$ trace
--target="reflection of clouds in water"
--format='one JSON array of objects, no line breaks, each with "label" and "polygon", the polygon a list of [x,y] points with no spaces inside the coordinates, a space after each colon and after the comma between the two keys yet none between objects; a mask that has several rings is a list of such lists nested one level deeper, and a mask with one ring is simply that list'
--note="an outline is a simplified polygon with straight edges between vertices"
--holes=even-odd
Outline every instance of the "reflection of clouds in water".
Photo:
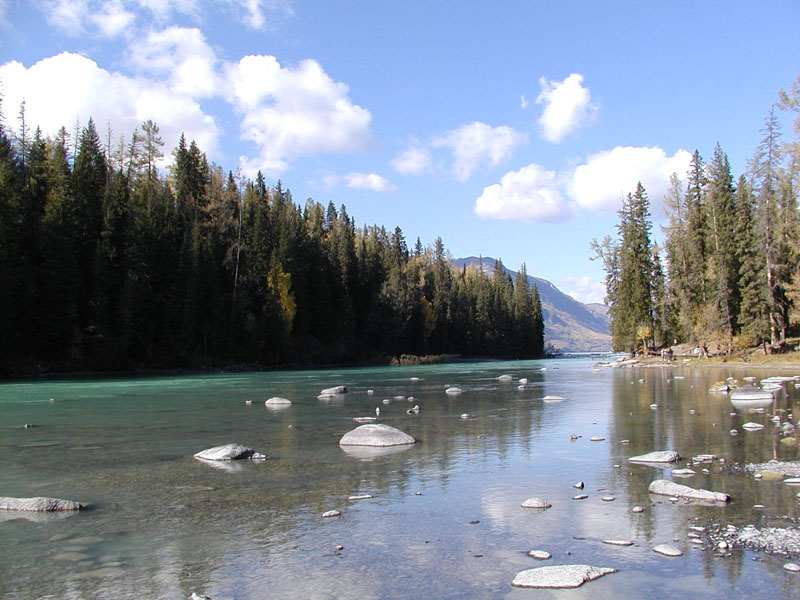
[{"label": "reflection of clouds in water", "polygon": [[241,460],[230,460],[222,461],[206,460],[196,457],[194,458],[203,464],[218,470],[231,473],[236,472],[240,472],[244,470],[245,466],[244,462]]},{"label": "reflection of clouds in water", "polygon": [[59,521],[78,514],[81,512],[76,510],[64,511],[42,512],[6,510],[0,510],[0,522],[19,520],[25,520],[36,523],[50,523],[55,521]]}]

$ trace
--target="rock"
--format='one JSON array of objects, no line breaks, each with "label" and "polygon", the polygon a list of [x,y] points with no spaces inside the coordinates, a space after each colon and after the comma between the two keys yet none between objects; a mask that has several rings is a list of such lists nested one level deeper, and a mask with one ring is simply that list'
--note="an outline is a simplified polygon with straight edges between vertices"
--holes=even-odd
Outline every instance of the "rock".
[{"label": "rock", "polygon": [[609,545],[622,546],[631,546],[633,545],[633,541],[625,540],[602,540],[602,543]]},{"label": "rock", "polygon": [[0,497],[0,510],[7,510],[31,512],[51,512],[72,511],[86,509],[86,505],[78,502],[56,498],[42,497],[19,498],[11,497]]},{"label": "rock", "polygon": [[211,600],[211,598],[207,596],[193,592],[189,598],[189,600]]},{"label": "rock", "polygon": [[653,548],[653,551],[659,554],[670,557],[675,557],[680,556],[684,553],[678,549],[668,544],[659,544]]},{"label": "rock", "polygon": [[341,515],[340,511],[336,510],[330,510],[323,513],[322,516],[324,518],[337,517]]},{"label": "rock", "polygon": [[659,495],[678,497],[691,500],[697,500],[707,502],[715,502],[726,503],[730,501],[730,496],[727,494],[692,488],[669,481],[665,480],[655,480],[650,485],[648,489],[649,493]]},{"label": "rock", "polygon": [[280,407],[289,406],[293,403],[291,401],[285,398],[277,397],[272,397],[265,401],[265,406],[269,406]]},{"label": "rock", "polygon": [[605,439],[604,437],[598,436],[593,436],[589,438],[590,441],[595,442],[604,441]]},{"label": "rock", "polygon": [[234,443],[215,447],[194,454],[194,458],[207,461],[225,461],[245,459],[257,460],[266,458],[266,456],[242,445]]},{"label": "rock", "polygon": [[784,569],[788,571],[795,572],[800,572],[800,565],[799,565],[795,563],[785,563],[783,566]]},{"label": "rock", "polygon": [[536,497],[531,498],[527,499],[520,505],[524,508],[545,509],[552,507],[550,503],[540,498]]},{"label": "rock", "polygon": [[583,481],[580,481],[574,484],[573,483],[573,487],[577,489],[584,489],[584,485],[585,486]]},{"label": "rock", "polygon": [[333,396],[348,393],[347,386],[341,385],[333,387],[324,389],[320,392],[319,396]]},{"label": "rock", "polygon": [[788,485],[795,486],[800,486],[800,478],[794,477],[792,478],[788,478],[784,480],[783,479],[783,483]]},{"label": "rock", "polygon": [[757,423],[753,422],[749,422],[742,425],[742,428],[748,431],[756,431],[764,429],[764,425]]},{"label": "rock", "polygon": [[339,442],[339,446],[360,446],[383,447],[415,444],[416,440],[413,437],[393,427],[382,424],[367,424],[360,426],[344,435]]},{"label": "rock", "polygon": [[548,588],[555,589],[579,587],[584,583],[608,574],[617,572],[617,569],[604,567],[595,567],[587,565],[554,565],[521,571],[516,575],[511,585],[516,587],[535,588]]},{"label": "rock", "polygon": [[635,513],[642,513],[644,512],[644,508],[640,506],[635,506],[632,508],[632,512]]},{"label": "rock", "polygon": [[449,395],[457,395],[462,393],[462,389],[458,387],[452,386],[454,387],[450,387],[446,388],[445,393]]},{"label": "rock", "polygon": [[720,381],[713,384],[709,390],[709,392],[716,393],[727,393],[730,389],[729,384],[726,382]]},{"label": "rock", "polygon": [[543,401],[547,403],[552,403],[561,402],[567,399],[565,398],[560,396],[552,395],[548,395],[544,397],[543,396]]},{"label": "rock", "polygon": [[690,477],[695,475],[697,473],[693,470],[688,468],[682,469],[674,469],[670,472],[673,476],[682,477]]},{"label": "rock", "polygon": [[605,502],[610,502],[615,500],[615,497],[613,496],[604,496],[600,499]]},{"label": "rock", "polygon": [[526,386],[529,382],[530,381],[526,378],[520,378],[519,380],[519,384],[524,386],[525,384]]},{"label": "rock", "polygon": [[498,382],[499,381],[504,382],[509,382],[513,380],[513,376],[506,374],[497,377]]},{"label": "rock", "polygon": [[354,501],[373,498],[375,496],[373,496],[369,494],[362,494],[360,495],[353,495],[348,497],[348,501]]},{"label": "rock", "polygon": [[472,416],[468,413],[464,413],[460,415],[461,420],[462,419],[466,419],[465,420],[470,418]]},{"label": "rock", "polygon": [[628,459],[629,462],[642,463],[669,463],[678,461],[681,457],[676,451],[655,451],[646,454],[632,457]]},{"label": "rock", "polygon": [[588,498],[588,495],[586,494],[578,494],[580,495],[573,496],[573,500],[582,500]]},{"label": "rock", "polygon": [[553,556],[548,552],[540,550],[532,550],[528,552],[528,556],[529,556],[538,560],[547,560]]}]

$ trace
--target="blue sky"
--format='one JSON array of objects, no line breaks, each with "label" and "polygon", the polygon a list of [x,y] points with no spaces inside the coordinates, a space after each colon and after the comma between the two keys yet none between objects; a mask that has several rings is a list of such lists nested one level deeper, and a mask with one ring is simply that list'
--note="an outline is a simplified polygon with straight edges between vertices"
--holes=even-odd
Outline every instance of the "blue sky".
[{"label": "blue sky", "polygon": [[[27,119],[48,134],[93,117],[104,132],[109,124],[117,140],[148,118],[157,122],[169,150],[183,130],[219,165],[252,175],[261,168],[271,184],[280,178],[300,204],[307,198],[344,205],[359,224],[400,225],[412,246],[418,235],[426,246],[440,235],[454,256],[479,255],[499,257],[513,270],[526,262],[529,273],[547,279],[585,302],[602,298],[602,266],[590,260],[589,241],[613,233],[619,199],[641,179],[650,195],[655,223],[661,219],[660,200],[672,171],[683,177],[691,150],[709,158],[718,141],[739,176],[758,143],[763,122],[778,93],[800,75],[800,4],[795,0],[751,2],[610,2],[584,1],[542,2],[408,2],[271,0],[0,0],[0,77],[6,126],[16,130],[20,102],[25,98]],[[781,115],[786,137],[791,134],[788,115]]]}]

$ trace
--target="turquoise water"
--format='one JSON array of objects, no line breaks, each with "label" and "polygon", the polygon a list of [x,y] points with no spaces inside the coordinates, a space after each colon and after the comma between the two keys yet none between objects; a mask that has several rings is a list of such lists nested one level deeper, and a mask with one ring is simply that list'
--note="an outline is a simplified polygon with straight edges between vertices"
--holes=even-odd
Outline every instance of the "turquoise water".
[{"label": "turquoise water", "polygon": [[[729,375],[767,377],[765,370],[593,369],[589,358],[543,361],[463,363],[449,365],[5,384],[0,387],[0,496],[57,496],[91,504],[90,510],[68,515],[0,514],[0,598],[186,598],[194,591],[215,598],[559,598],[567,592],[514,589],[509,584],[519,570],[552,564],[589,564],[620,569],[571,593],[571,597],[636,598],[657,594],[664,596],[800,598],[800,576],[781,569],[787,559],[738,549],[723,557],[695,548],[687,536],[689,526],[706,523],[765,524],[769,517],[800,517],[796,487],[717,472],[719,467],[679,483],[730,493],[734,502],[722,508],[652,501],[646,487],[654,478],[669,477],[669,470],[626,463],[627,457],[659,449],[675,449],[686,457],[709,452],[732,462],[799,459],[797,448],[780,444],[766,414],[733,415],[728,396],[708,393],[710,384]],[[379,456],[344,452],[338,438],[357,425],[352,418],[373,415],[381,407],[381,421],[414,435],[418,444]],[[267,461],[234,463],[216,468],[191,458],[199,450],[235,441],[267,454]],[[800,413],[800,392],[789,382],[774,407],[779,414]],[[553,508],[540,513],[527,512],[519,503],[534,495],[550,501]],[[670,559],[652,553],[652,546],[667,542],[681,548],[685,555]],[[322,388],[345,384],[351,392],[324,402],[316,398]],[[269,410],[263,402],[274,395],[293,400],[289,409]],[[554,558],[541,563],[526,555],[532,549],[547,550]],[[740,430],[746,420],[767,424],[760,433]],[[635,545],[621,548],[601,543],[605,539],[628,539]],[[447,396],[443,391],[449,384],[463,387],[463,395]],[[587,499],[575,500],[577,481],[584,481]],[[564,396],[563,403],[543,403],[544,395]],[[502,373],[515,376],[511,384],[496,380]],[[342,511],[338,518],[321,518],[330,509]],[[372,494],[372,499],[347,501],[357,494]],[[524,390],[517,389],[520,376],[530,380]],[[630,510],[637,504],[647,509],[639,515]],[[405,413],[416,403],[420,414]]]}]

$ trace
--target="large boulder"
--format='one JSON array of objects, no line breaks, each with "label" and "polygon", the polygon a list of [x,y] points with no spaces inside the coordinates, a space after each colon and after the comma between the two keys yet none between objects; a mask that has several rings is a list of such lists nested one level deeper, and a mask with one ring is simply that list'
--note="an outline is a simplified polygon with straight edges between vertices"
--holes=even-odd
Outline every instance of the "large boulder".
[{"label": "large boulder", "polygon": [[577,588],[587,581],[593,580],[610,573],[615,573],[618,569],[602,567],[595,567],[587,565],[555,565],[530,569],[519,572],[512,582],[511,586],[531,588]]},{"label": "large boulder", "polygon": [[655,451],[646,454],[632,457],[628,459],[629,462],[642,463],[669,463],[678,461],[681,457],[676,451]]},{"label": "large boulder", "polygon": [[232,443],[207,449],[193,455],[195,458],[207,461],[225,461],[247,459],[257,460],[266,458],[265,455],[258,453],[252,449],[239,444]]},{"label": "large boulder", "polygon": [[650,485],[648,491],[652,494],[669,496],[714,503],[726,503],[730,501],[730,495],[723,493],[713,492],[705,490],[693,488],[666,480],[655,480]]},{"label": "large boulder", "polygon": [[344,435],[339,442],[339,446],[361,446],[380,447],[406,445],[414,444],[417,441],[411,436],[393,427],[382,424],[366,424],[360,426]]},{"label": "large boulder", "polygon": [[5,510],[9,510],[33,512],[44,512],[67,511],[80,510],[86,508],[86,505],[73,501],[61,499],[44,497],[16,498],[14,497],[0,497],[0,509]]}]

